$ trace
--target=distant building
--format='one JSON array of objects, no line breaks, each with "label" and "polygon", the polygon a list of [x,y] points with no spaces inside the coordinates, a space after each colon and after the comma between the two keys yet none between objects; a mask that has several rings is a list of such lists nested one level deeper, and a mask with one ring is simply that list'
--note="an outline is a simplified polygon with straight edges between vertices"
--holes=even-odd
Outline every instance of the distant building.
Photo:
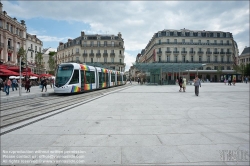
[{"label": "distant building", "polygon": [[238,65],[244,64],[245,65],[250,63],[250,47],[245,47],[241,54],[238,56]]},{"label": "distant building", "polygon": [[16,18],[11,18],[11,17],[7,15],[7,12],[2,10],[3,6],[3,5],[0,1],[0,51],[1,59],[0,59],[2,64],[11,65],[17,65],[18,60],[17,59],[17,54],[19,50],[21,47],[26,48],[26,28],[25,21],[21,19],[21,22],[18,22]]},{"label": "distant building", "polygon": [[31,67],[31,71],[34,73],[38,73],[34,70],[36,70],[35,57],[38,52],[42,53],[43,42],[39,39],[35,36],[37,35],[32,35],[28,33],[26,33],[26,46],[29,48],[26,48],[31,50],[33,51],[28,51],[27,54],[27,64],[30,69]]},{"label": "distant building", "polygon": [[[233,74],[233,65],[237,64],[238,51],[238,47],[236,42],[234,41],[232,33],[228,32],[216,31],[194,30],[184,29],[179,30],[171,29],[166,29],[158,32],[154,34],[152,38],[141,52],[141,56],[139,58],[139,63],[177,63],[181,65],[189,63],[201,63],[207,65],[196,69],[194,68],[188,71],[182,71],[182,75],[186,76],[188,80],[194,78],[197,72],[199,73],[199,77],[205,80],[211,80],[216,82],[221,81],[221,75],[229,74]],[[159,77],[159,73],[156,73],[155,79],[162,78],[168,80],[175,80],[177,76],[170,72],[172,71],[166,71],[168,72],[162,73],[162,77]]]},{"label": "distant building", "polygon": [[121,33],[117,33],[119,34],[117,36],[113,35],[107,35],[93,34],[87,35],[83,32],[81,32],[81,36],[74,39],[68,39],[68,43],[64,43],[60,42],[58,47],[57,50],[57,64],[68,62],[89,63],[100,63],[100,64],[119,71],[125,71],[125,67],[124,58],[125,58],[124,53],[125,48],[124,47],[124,41],[123,41]]},{"label": "distant building", "polygon": [[43,49],[42,53],[43,53],[42,57],[43,55],[43,62],[44,68],[43,69],[43,73],[47,73],[47,75],[50,70],[48,60],[49,62],[49,53],[52,52],[57,52],[57,49],[53,48],[45,48],[47,49]]}]

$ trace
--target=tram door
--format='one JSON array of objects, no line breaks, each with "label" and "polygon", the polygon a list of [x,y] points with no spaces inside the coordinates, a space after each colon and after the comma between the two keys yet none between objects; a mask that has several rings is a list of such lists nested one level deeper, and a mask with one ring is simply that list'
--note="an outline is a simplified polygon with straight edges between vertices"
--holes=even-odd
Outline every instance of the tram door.
[{"label": "tram door", "polygon": [[82,70],[81,71],[81,91],[84,91],[84,86],[85,80],[85,76],[84,72],[86,71]]}]

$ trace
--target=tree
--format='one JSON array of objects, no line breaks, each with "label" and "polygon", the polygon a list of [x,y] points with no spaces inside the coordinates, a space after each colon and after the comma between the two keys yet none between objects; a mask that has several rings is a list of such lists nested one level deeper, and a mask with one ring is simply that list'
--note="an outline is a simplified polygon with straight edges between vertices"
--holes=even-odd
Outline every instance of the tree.
[{"label": "tree", "polygon": [[38,73],[41,74],[40,71],[40,69],[44,67],[43,62],[43,55],[42,57],[43,54],[39,52],[38,52],[35,57],[35,60],[36,68],[38,68]]},{"label": "tree", "polygon": [[244,71],[245,75],[246,76],[250,76],[250,64],[247,64]]},{"label": "tree", "polygon": [[26,60],[26,51],[22,48],[24,47],[21,47],[18,52],[17,54],[18,58],[18,63],[19,61],[20,55],[21,57],[21,61],[25,62]]},{"label": "tree", "polygon": [[54,75],[55,71],[56,62],[55,61],[56,52],[49,52],[49,61],[48,59],[49,69],[50,69],[49,74],[50,74]]}]

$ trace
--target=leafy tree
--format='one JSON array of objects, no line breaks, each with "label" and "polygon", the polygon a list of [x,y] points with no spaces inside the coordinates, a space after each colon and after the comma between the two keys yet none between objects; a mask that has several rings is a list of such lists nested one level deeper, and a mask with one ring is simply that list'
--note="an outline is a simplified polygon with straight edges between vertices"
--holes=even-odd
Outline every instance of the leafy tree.
[{"label": "leafy tree", "polygon": [[35,57],[35,61],[36,67],[37,67],[39,72],[38,72],[40,75],[40,70],[44,67],[43,62],[43,55],[42,57],[43,54],[39,52],[38,52]]},{"label": "leafy tree", "polygon": [[246,76],[250,76],[250,64],[247,64],[245,68],[244,72]]},{"label": "leafy tree", "polygon": [[50,71],[48,72],[53,75],[54,75],[55,72],[56,62],[55,60],[56,52],[49,52],[49,58],[48,62]]},{"label": "leafy tree", "polygon": [[21,57],[21,61],[25,62],[26,60],[26,51],[22,48],[24,47],[21,47],[18,52],[17,55],[18,59],[18,63],[19,61],[20,55]]}]

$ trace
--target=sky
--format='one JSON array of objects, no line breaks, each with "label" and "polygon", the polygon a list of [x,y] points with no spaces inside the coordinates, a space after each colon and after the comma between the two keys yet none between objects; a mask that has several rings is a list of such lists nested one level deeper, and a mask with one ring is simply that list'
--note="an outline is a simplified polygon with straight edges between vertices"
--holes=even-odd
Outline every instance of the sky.
[{"label": "sky", "polygon": [[245,46],[249,47],[249,1],[159,1],[82,1],[47,1],[32,1],[28,0],[14,1],[10,1],[2,0],[3,7],[3,11],[6,11],[9,16],[16,17],[18,21],[25,20],[28,33],[36,35],[43,43],[43,49],[48,47],[57,48],[60,42],[67,42],[68,39],[74,39],[80,36],[81,30],[88,34],[112,34],[116,35],[121,32],[125,47],[125,59],[126,67],[125,71],[128,71],[133,62],[135,62],[135,56],[143,50],[156,32],[166,29],[181,29],[215,31],[223,31],[232,33],[235,41],[237,42],[240,55]]}]

